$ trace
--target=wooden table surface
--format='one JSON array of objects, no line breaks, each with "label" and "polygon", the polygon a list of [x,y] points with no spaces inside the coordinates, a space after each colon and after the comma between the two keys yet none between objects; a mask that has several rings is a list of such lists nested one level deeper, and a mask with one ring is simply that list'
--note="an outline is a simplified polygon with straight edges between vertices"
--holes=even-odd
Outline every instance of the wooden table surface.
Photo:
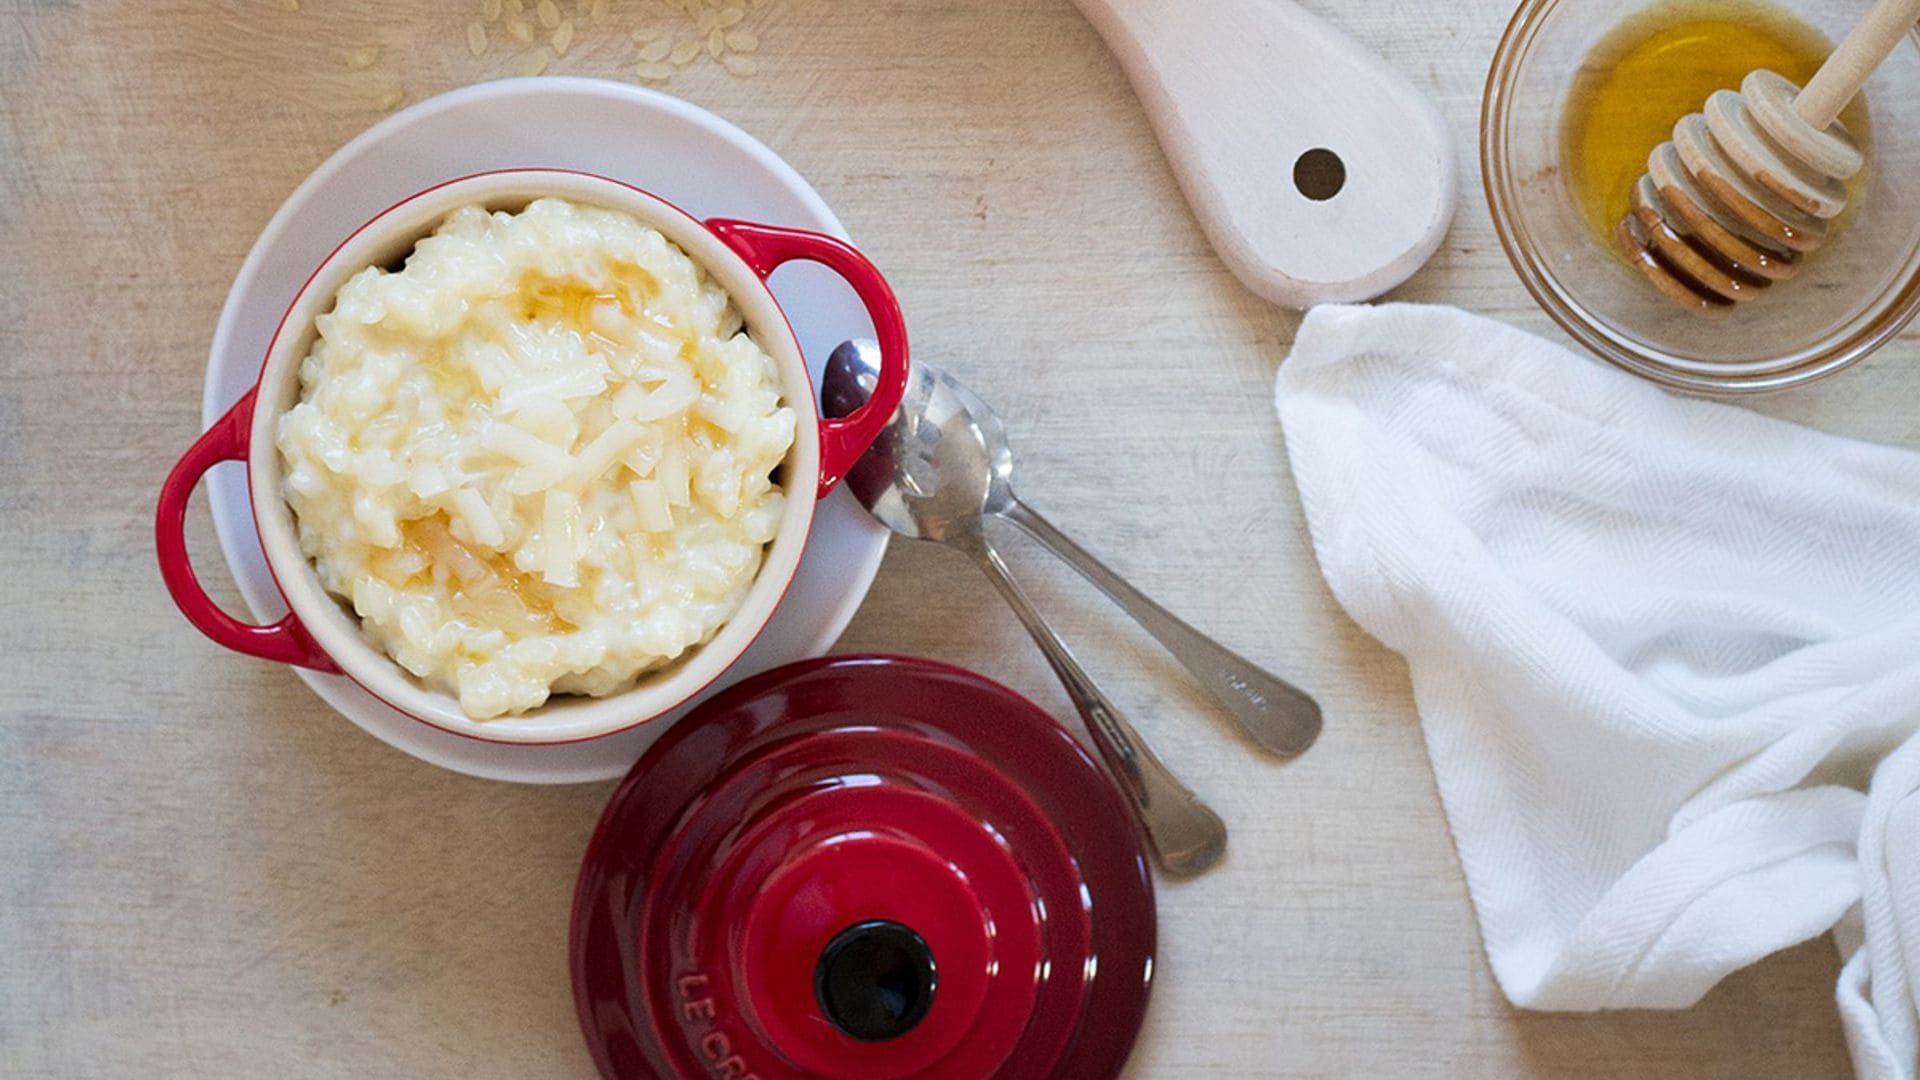
[{"label": "wooden table surface", "polygon": [[[0,1076],[581,1076],[591,1071],[575,1027],[564,959],[568,902],[577,862],[610,784],[541,789],[464,778],[402,756],[330,712],[284,669],[224,652],[193,633],[166,599],[151,556],[151,509],[163,473],[195,434],[208,339],[233,273],[276,206],[307,172],[389,106],[518,69],[526,50],[495,45],[474,58],[462,30],[481,4],[0,1],[0,843]],[[1029,499],[1174,611],[1318,694],[1328,713],[1323,740],[1292,764],[1257,758],[1145,640],[1061,567],[1029,565],[1042,599],[1169,762],[1216,806],[1234,830],[1229,861],[1210,877],[1159,889],[1163,951],[1132,1075],[1819,1077],[1845,1073],[1830,944],[1816,940],[1736,974],[1688,1012],[1540,1016],[1511,1009],[1492,981],[1424,753],[1403,664],[1347,621],[1316,574],[1268,397],[1299,317],[1256,300],[1225,272],[1200,237],[1120,70],[1065,0],[768,0],[750,12],[760,72],[744,79],[702,60],[668,85],[766,141],[813,182],[899,289],[921,356],[948,366],[1006,413]],[[1437,96],[1460,142],[1464,192],[1455,229],[1430,266],[1394,296],[1463,305],[1548,333],[1495,244],[1473,162],[1479,88],[1507,13],[1502,2],[1311,1]],[[841,648],[926,654],[990,673],[1065,716],[1068,705],[1008,611],[958,555],[898,542]],[[1831,430],[1920,447],[1920,339],[1911,333],[1844,377],[1755,407]],[[630,75],[640,0],[616,0],[551,72]],[[232,606],[200,496],[193,516],[193,550]]]}]

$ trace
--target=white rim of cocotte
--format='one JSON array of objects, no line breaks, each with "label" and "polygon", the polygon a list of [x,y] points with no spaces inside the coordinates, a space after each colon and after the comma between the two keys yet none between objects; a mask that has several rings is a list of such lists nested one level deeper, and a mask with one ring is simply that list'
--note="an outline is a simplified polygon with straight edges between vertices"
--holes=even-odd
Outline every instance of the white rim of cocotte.
[{"label": "white rim of cocotte", "polygon": [[[248,437],[248,491],[267,566],[294,615],[348,678],[407,715],[451,733],[494,742],[552,744],[596,738],[627,729],[670,711],[717,679],[752,643],[781,600],[799,564],[816,506],[820,462],[819,415],[804,358],[786,317],[762,279],[704,224],[672,204],[626,183],[586,173],[552,169],[521,169],[475,174],[426,189],[382,212],[342,243],[313,274],[283,317],[262,368]],[[327,591],[300,546],[294,513],[281,492],[282,465],[274,431],[277,420],[300,399],[299,368],[317,338],[316,318],[331,308],[340,286],[367,266],[386,266],[405,256],[454,210],[471,204],[513,212],[544,196],[627,212],[677,245],[728,294],[755,340],[776,362],[784,402],[796,415],[795,441],[782,465],[786,500],[778,530],[740,607],[706,643],[694,646],[666,668],[642,675],[633,687],[602,698],[561,695],[526,713],[482,721],[466,716],[453,694],[426,687],[366,637],[359,618]]]}]

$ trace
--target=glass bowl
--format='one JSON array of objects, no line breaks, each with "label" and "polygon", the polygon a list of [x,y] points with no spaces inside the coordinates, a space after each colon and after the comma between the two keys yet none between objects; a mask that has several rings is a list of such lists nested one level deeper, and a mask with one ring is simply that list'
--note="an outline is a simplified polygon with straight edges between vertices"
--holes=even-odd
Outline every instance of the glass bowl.
[{"label": "glass bowl", "polygon": [[[1609,31],[1661,0],[1525,0],[1514,15],[1494,57],[1483,101],[1481,132],[1482,173],[1493,224],[1520,279],[1544,310],[1576,340],[1615,365],[1677,389],[1710,394],[1760,393],[1804,384],[1858,361],[1897,334],[1920,309],[1920,29],[1906,38],[1866,85],[1870,156],[1841,228],[1796,277],[1717,322],[1691,315],[1668,300],[1587,227],[1562,176],[1562,118],[1574,73]],[[1863,4],[1832,0],[1772,0],[1780,8],[1837,42],[1864,10]]]}]

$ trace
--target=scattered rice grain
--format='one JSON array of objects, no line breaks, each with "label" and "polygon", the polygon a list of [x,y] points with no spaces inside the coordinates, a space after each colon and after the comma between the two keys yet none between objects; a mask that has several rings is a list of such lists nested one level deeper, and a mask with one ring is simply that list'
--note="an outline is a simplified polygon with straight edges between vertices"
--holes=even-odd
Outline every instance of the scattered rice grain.
[{"label": "scattered rice grain", "polygon": [[575,23],[571,20],[564,20],[551,37],[551,46],[556,56],[565,56],[573,41],[575,30]]},{"label": "scattered rice grain", "polygon": [[716,17],[715,25],[723,29],[730,28],[740,23],[745,17],[744,7],[732,6],[721,10]]},{"label": "scattered rice grain", "polygon": [[503,6],[504,10],[508,15],[515,16],[522,16],[525,12],[524,0],[505,0]]},{"label": "scattered rice grain", "polygon": [[391,110],[399,106],[405,99],[405,92],[403,87],[393,86],[384,93],[378,103],[378,107],[383,110]]},{"label": "scattered rice grain", "polygon": [[488,36],[484,26],[478,22],[468,23],[466,30],[466,36],[469,52],[476,58],[482,56],[488,49]]},{"label": "scattered rice grain", "polygon": [[715,59],[719,59],[725,51],[724,32],[716,27],[708,33],[706,40],[706,47],[709,54]]},{"label": "scattered rice grain", "polygon": [[679,43],[671,52],[668,57],[669,62],[676,66],[683,67],[692,62],[700,53],[703,47],[702,42],[697,39],[688,39]]},{"label": "scattered rice grain", "polygon": [[715,14],[709,9],[701,8],[696,16],[696,25],[699,32],[706,33],[715,26]]},{"label": "scattered rice grain", "polygon": [[507,25],[510,36],[522,44],[529,44],[534,40],[533,27],[523,19],[517,17],[510,20]]},{"label": "scattered rice grain", "polygon": [[282,0],[282,9],[289,12],[298,12],[300,9],[300,0]]},{"label": "scattered rice grain", "polygon": [[632,31],[631,40],[636,44],[643,45],[661,38],[664,32],[660,27],[643,27]]},{"label": "scattered rice grain", "polygon": [[597,23],[606,17],[608,10],[608,0],[592,0],[589,10],[589,22]]},{"label": "scattered rice grain", "polygon": [[482,11],[484,21],[491,23],[497,21],[502,14],[503,6],[502,0],[483,0]]},{"label": "scattered rice grain", "polygon": [[726,43],[730,52],[749,53],[756,51],[759,46],[759,39],[753,31],[746,29],[732,30],[726,34]]},{"label": "scattered rice grain", "polygon": [[518,71],[523,76],[538,76],[545,72],[551,59],[551,54],[546,47],[541,46],[527,56],[519,66]]},{"label": "scattered rice grain", "polygon": [[378,46],[366,46],[347,53],[345,60],[346,67],[351,70],[364,70],[370,67],[377,61],[379,50]]},{"label": "scattered rice grain", "polygon": [[556,29],[560,21],[560,14],[557,6],[553,0],[539,0],[536,10],[537,17],[542,27],[548,30]]},{"label": "scattered rice grain", "polygon": [[655,62],[643,62],[635,66],[635,74],[643,80],[661,82],[668,80],[673,73],[673,68],[666,64]]},{"label": "scattered rice grain", "polygon": [[728,54],[722,58],[722,62],[728,72],[733,75],[743,77],[752,76],[757,70],[757,63],[750,57],[737,54]]},{"label": "scattered rice grain", "polygon": [[638,56],[642,62],[651,63],[657,63],[666,59],[673,48],[673,43],[668,39],[662,38],[646,45],[639,50]]}]

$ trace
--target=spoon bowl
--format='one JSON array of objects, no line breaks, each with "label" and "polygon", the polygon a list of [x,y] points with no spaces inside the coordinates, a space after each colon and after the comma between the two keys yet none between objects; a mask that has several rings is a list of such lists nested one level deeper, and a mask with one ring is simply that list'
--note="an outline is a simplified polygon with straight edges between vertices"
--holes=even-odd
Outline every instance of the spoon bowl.
[{"label": "spoon bowl", "polygon": [[[940,541],[957,531],[975,530],[982,515],[1003,513],[1014,500],[1011,486],[1012,454],[1001,420],[991,408],[945,372],[916,363],[893,421],[847,473],[846,482],[859,500],[888,528],[907,537]],[[821,392],[824,411],[829,416],[848,415],[870,397],[879,378],[877,351],[864,342],[845,342],[829,356]]]}]

